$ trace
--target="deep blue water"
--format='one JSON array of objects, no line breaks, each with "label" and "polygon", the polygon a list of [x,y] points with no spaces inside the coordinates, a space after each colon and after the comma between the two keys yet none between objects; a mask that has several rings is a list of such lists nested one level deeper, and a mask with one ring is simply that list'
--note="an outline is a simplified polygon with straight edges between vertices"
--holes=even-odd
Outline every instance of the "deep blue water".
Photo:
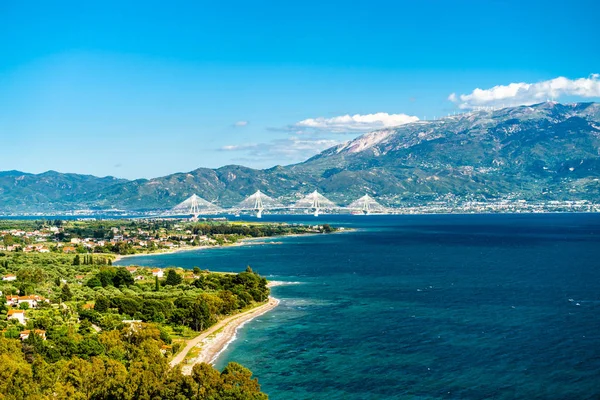
[{"label": "deep blue water", "polygon": [[[234,360],[250,368],[272,399],[448,399],[520,398],[571,399],[600,398],[600,214],[554,214],[550,215],[436,215],[414,216],[343,216],[324,218],[338,226],[352,226],[358,230],[346,233],[273,239],[280,244],[237,247],[126,259],[127,263],[162,266],[200,267],[218,271],[240,271],[247,265],[273,279],[301,283],[273,288],[273,295],[283,300],[278,308],[246,325],[238,333],[238,338],[216,362],[219,368]],[[299,221],[308,217],[270,217],[270,219]]]}]

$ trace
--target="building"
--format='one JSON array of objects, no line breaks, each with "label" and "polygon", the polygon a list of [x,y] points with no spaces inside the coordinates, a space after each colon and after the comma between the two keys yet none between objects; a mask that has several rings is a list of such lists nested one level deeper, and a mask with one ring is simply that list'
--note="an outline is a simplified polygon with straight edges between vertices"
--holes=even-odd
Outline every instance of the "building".
[{"label": "building", "polygon": [[14,306],[18,305],[18,302],[19,296],[7,295],[6,298],[6,305],[10,306]]},{"label": "building", "polygon": [[9,274],[2,277],[2,281],[16,281],[17,278],[16,275]]},{"label": "building", "polygon": [[161,269],[153,269],[152,272],[153,276],[160,278],[163,278],[164,274],[163,270]]},{"label": "building", "polygon": [[14,305],[19,305],[23,303],[27,303],[31,309],[37,307],[38,303],[44,301],[48,302],[50,301],[41,296],[37,295],[31,295],[29,296],[19,296],[17,299],[17,303]]},{"label": "building", "polygon": [[26,324],[25,311],[23,310],[9,310],[7,314],[7,320],[14,319],[18,320],[21,325],[25,325]]},{"label": "building", "polygon": [[137,268],[135,267],[133,267],[129,266],[131,267],[126,267],[126,270],[132,274],[137,271]]},{"label": "building", "polygon": [[31,333],[37,334],[39,336],[44,340],[46,340],[46,331],[37,329],[32,331],[28,330],[25,330],[21,332],[20,333],[20,338],[21,340],[25,340],[28,339]]}]

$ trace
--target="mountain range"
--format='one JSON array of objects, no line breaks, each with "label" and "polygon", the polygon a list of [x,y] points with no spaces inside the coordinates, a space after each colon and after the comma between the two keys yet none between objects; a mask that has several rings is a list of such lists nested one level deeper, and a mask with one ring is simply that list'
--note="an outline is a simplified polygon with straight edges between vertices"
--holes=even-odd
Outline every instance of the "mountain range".
[{"label": "mountain range", "polygon": [[521,199],[529,201],[578,200],[600,201],[600,103],[563,104],[547,102],[535,105],[475,111],[431,121],[422,121],[370,132],[348,142],[326,150],[302,163],[261,170],[234,165],[213,169],[201,168],[185,173],[178,173],[159,178],[130,180],[53,172],[32,174],[16,171],[0,172],[0,213],[50,212],[80,209],[119,209],[135,211],[170,208],[194,194],[224,206],[232,206],[259,189],[268,195],[286,201],[292,201],[316,189],[339,204],[346,204],[367,193],[388,205],[414,205],[437,201],[451,201]]}]

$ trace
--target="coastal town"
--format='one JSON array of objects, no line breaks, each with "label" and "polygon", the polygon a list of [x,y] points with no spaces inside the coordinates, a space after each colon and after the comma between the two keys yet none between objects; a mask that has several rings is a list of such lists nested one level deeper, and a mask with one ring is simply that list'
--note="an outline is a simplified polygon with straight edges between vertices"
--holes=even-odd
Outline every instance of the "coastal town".
[{"label": "coastal town", "polygon": [[109,220],[81,219],[79,220],[29,221],[0,221],[0,251],[32,253],[95,254],[108,254],[127,255],[143,253],[161,252],[192,248],[234,244],[244,239],[288,234],[322,233],[332,230],[327,224],[308,225],[298,224],[277,224],[263,225],[247,223],[228,224],[221,221],[210,223],[199,223],[170,219],[143,219]]}]

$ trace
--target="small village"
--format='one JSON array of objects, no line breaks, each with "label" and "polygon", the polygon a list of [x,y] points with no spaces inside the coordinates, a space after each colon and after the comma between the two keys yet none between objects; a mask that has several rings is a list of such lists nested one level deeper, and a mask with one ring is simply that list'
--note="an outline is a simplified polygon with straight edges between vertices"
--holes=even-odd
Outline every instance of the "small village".
[{"label": "small village", "polygon": [[[94,310],[94,303],[86,301],[72,303],[68,305],[63,301],[68,299],[60,296],[54,296],[52,300],[38,294],[16,294],[23,290],[17,288],[21,286],[16,274],[6,274],[1,277],[0,288],[0,296],[4,297],[4,302],[6,309],[6,320],[10,326],[20,327],[18,338],[25,341],[32,331],[41,338],[46,341],[46,331],[42,329],[24,329],[29,326],[28,321],[32,317],[39,316],[35,311],[53,309],[57,310],[61,308],[76,315],[77,309],[84,310]],[[132,277],[134,282],[145,283],[150,283],[165,277],[165,270],[160,268],[150,268],[130,266],[124,268]],[[81,285],[94,286],[89,281],[95,274],[89,273],[85,275],[74,275],[72,279],[60,279],[59,283],[71,291],[72,285]],[[194,271],[186,271],[179,269],[178,273],[183,277],[182,281],[190,282],[199,278],[198,270]],[[9,337],[8,328],[0,329],[0,333]],[[123,320],[122,323],[129,323],[136,322],[136,320]],[[78,323],[82,321],[77,319]]]},{"label": "small village", "polygon": [[124,226],[112,226],[105,237],[79,237],[62,227],[52,226],[34,230],[12,229],[0,230],[0,237],[4,240],[0,241],[0,251],[21,251],[26,253],[33,252],[41,253],[60,252],[67,254],[84,253],[113,253],[115,248],[119,250],[126,249],[130,252],[143,252],[148,250],[171,249],[187,246],[201,245],[208,246],[217,244],[217,240],[205,235],[194,235],[191,230],[185,229],[176,223],[172,228],[173,232],[163,229],[152,231]]},{"label": "small village", "polygon": [[297,233],[321,233],[330,229],[327,224],[305,226],[301,224],[275,224],[263,225],[243,223],[232,224],[222,222],[197,224],[186,220],[168,219],[90,220],[48,221],[13,221],[12,225],[20,225],[19,227],[11,226],[11,221],[1,221],[0,230],[0,251],[32,253],[95,254],[106,254],[129,255],[143,253],[161,252],[196,247],[206,247],[233,244],[244,238],[272,236],[276,234]]}]

